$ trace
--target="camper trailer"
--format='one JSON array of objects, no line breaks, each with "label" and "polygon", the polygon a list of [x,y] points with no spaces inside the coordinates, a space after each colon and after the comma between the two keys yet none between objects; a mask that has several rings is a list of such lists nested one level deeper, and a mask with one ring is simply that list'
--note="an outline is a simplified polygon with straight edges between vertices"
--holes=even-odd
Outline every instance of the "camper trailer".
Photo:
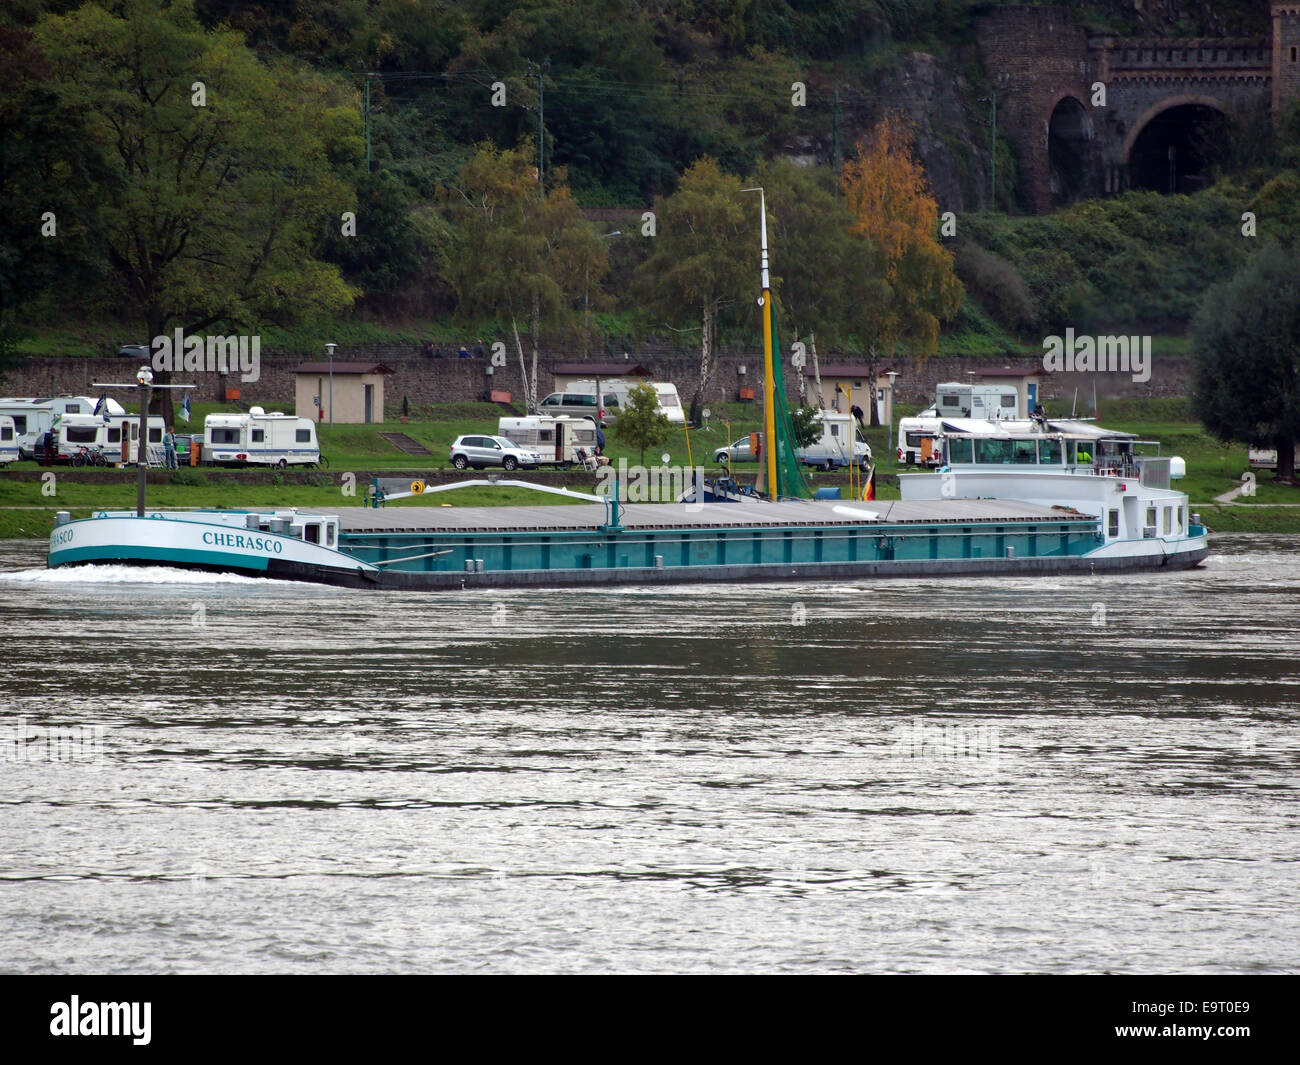
[{"label": "camper trailer", "polygon": [[934,467],[942,464],[942,452],[941,433],[944,419],[935,417],[932,411],[915,417],[900,418],[897,445],[897,458],[901,465]]},{"label": "camper trailer", "polygon": [[321,457],[313,420],[279,412],[266,413],[261,407],[253,406],[248,413],[211,413],[205,418],[202,460],[205,464],[240,465],[268,465],[283,468],[292,465],[319,466]]},{"label": "camper trailer", "polygon": [[[644,382],[639,379],[608,379],[602,378],[599,383],[605,396],[604,404],[607,409],[607,417],[616,416],[619,410],[626,405],[628,392],[638,384],[647,383],[654,389],[658,398],[660,409],[673,424],[685,424],[685,415],[676,386],[670,382]],[[572,382],[568,387],[570,392],[594,394],[596,390],[596,380],[589,379]]]},{"label": "camper trailer", "polygon": [[978,385],[949,382],[939,384],[936,389],[935,411],[940,418],[956,418],[985,419],[991,421],[1020,418],[1018,391],[1014,385]]},{"label": "camper trailer", "polygon": [[[61,396],[44,398],[0,397],[0,415],[12,417],[20,458],[37,458],[38,446],[42,444],[46,433],[50,431],[55,418],[67,415],[88,415],[94,412],[97,402],[94,398],[85,396]],[[110,415],[123,415],[125,411],[117,401],[108,398],[107,407]]]},{"label": "camper trailer", "polygon": [[806,447],[798,449],[797,455],[801,463],[830,470],[855,464],[866,470],[871,464],[871,451],[867,441],[852,415],[831,410],[823,410],[816,413],[821,424],[822,434],[819,440]]},{"label": "camper trailer", "polygon": [[[139,439],[139,419],[137,415],[110,414],[108,418],[92,414],[66,414],[59,418],[49,431],[50,443],[48,451],[39,457],[43,464],[68,461],[83,448],[100,451],[108,464],[133,464],[138,461]],[[164,420],[157,415],[148,417],[148,463],[160,466],[164,462],[163,449]]]},{"label": "camper trailer", "polygon": [[13,419],[6,415],[0,415],[0,464],[5,464],[19,460],[19,452]]},{"label": "camper trailer", "polygon": [[503,417],[499,420],[498,435],[506,437],[519,447],[533,450],[545,455],[544,464],[554,464],[562,468],[583,463],[585,458],[593,455],[597,444],[597,432],[594,422],[586,418],[560,416],[538,415],[526,417]]}]

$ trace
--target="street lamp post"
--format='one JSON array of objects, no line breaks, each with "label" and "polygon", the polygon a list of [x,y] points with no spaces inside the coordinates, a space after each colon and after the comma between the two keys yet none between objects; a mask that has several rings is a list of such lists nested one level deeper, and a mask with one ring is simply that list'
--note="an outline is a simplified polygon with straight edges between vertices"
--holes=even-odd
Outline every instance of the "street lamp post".
[{"label": "street lamp post", "polygon": [[886,375],[889,379],[889,388],[887,402],[888,425],[887,428],[887,446],[891,452],[895,452],[892,430],[892,408],[894,396],[894,384],[895,380],[898,375],[897,371],[887,371]]},{"label": "street lamp post", "polygon": [[328,355],[329,361],[329,387],[328,392],[329,414],[329,423],[331,430],[333,427],[333,358],[337,344],[332,342],[327,342],[325,345]]}]

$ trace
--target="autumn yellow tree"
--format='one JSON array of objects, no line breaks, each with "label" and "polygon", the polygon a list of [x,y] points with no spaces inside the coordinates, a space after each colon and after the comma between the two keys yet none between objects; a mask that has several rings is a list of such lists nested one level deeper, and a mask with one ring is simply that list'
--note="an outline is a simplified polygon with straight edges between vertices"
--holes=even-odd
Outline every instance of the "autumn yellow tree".
[{"label": "autumn yellow tree", "polygon": [[[845,165],[841,182],[852,217],[849,233],[860,239],[858,260],[848,282],[859,290],[850,327],[864,347],[873,380],[880,357],[894,358],[900,345],[919,358],[935,353],[941,322],[955,315],[962,304],[963,288],[955,273],[953,257],[938,241],[938,208],[920,162],[915,157],[912,129],[903,116],[890,111],[857,146],[858,158]],[[874,402],[870,406],[874,425],[876,418]]]}]

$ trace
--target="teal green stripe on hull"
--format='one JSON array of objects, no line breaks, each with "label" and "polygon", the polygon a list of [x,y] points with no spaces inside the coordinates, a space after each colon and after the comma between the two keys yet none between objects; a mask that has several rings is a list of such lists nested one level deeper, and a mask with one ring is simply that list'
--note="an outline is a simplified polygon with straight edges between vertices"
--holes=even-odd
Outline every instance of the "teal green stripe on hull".
[{"label": "teal green stripe on hull", "polygon": [[153,547],[115,546],[111,548],[103,547],[67,548],[49,556],[51,567],[82,562],[94,562],[109,564],[119,560],[155,561],[159,564],[198,565],[261,572],[267,571],[269,559],[258,556],[241,556],[226,552],[202,551]]}]

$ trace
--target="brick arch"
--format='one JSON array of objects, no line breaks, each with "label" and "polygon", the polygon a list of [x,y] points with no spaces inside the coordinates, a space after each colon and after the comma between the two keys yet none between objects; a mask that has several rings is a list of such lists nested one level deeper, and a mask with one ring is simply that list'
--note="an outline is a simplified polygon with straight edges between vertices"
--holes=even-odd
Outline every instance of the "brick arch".
[{"label": "brick arch", "polygon": [[1151,120],[1163,112],[1178,106],[1199,105],[1211,108],[1226,116],[1228,112],[1222,101],[1210,96],[1194,94],[1185,94],[1167,98],[1150,107],[1131,125],[1124,139],[1120,157],[1123,165],[1128,166],[1131,150],[1138,137]]},{"label": "brick arch", "polygon": [[1079,103],[1088,121],[1088,133],[1089,139],[1095,138],[1096,134],[1092,111],[1086,99],[1072,89],[1068,89],[1059,92],[1053,97],[1045,112],[1043,120],[1043,135],[1045,144],[1050,134],[1051,121],[1059,104],[1065,99],[1070,98]]}]

